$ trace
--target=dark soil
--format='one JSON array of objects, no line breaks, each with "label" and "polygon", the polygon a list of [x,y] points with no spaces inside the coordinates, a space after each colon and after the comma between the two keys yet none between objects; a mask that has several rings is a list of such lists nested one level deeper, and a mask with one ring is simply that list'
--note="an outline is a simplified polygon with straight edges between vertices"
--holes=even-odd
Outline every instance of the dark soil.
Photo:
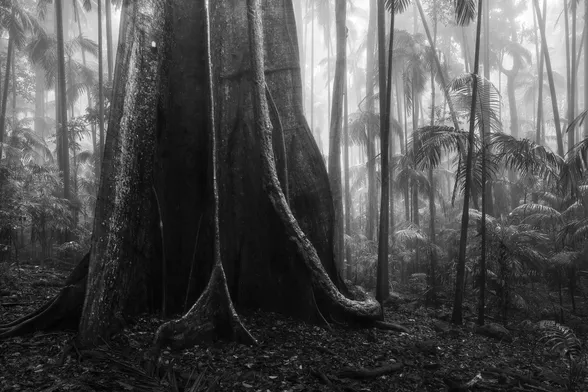
[{"label": "dark soil", "polygon": [[[194,347],[180,352],[163,351],[160,366],[153,375],[148,375],[143,368],[142,357],[151,345],[154,333],[163,320],[147,315],[138,318],[108,344],[91,351],[80,351],[73,344],[74,332],[45,332],[0,341],[0,391],[9,391],[301,391],[554,391],[567,390],[568,371],[565,361],[557,354],[547,352],[536,336],[526,331],[513,331],[514,342],[509,343],[477,335],[460,326],[437,333],[434,323],[439,321],[434,317],[449,313],[415,307],[399,300],[395,306],[386,308],[386,320],[406,326],[410,333],[375,330],[357,330],[334,324],[330,330],[306,324],[277,314],[247,311],[241,312],[243,321],[260,343],[256,348],[224,342]],[[58,292],[60,283],[66,278],[69,268],[14,266],[2,270],[0,277],[0,324],[12,321],[32,311]],[[585,384],[579,384],[575,390],[587,390]],[[464,383],[474,384],[469,390]]]}]

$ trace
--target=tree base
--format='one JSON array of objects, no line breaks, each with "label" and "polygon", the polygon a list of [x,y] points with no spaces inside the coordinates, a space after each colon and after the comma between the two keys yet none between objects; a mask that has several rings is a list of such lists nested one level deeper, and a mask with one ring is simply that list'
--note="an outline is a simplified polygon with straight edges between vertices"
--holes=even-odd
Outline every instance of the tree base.
[{"label": "tree base", "polygon": [[225,276],[221,265],[217,264],[214,268],[207,287],[189,311],[179,319],[169,321],[160,326],[156,333],[153,345],[146,357],[147,366],[152,369],[160,354],[163,346],[168,345],[175,350],[188,348],[200,343],[212,342],[220,339],[252,345],[257,345],[257,341],[244,326],[234,308],[230,298]]}]

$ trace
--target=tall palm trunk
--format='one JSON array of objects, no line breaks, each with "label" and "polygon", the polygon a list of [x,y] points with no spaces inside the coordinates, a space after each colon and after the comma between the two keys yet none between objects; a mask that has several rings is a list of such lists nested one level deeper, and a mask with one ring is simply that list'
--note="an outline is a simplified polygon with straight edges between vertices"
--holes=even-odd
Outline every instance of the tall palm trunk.
[{"label": "tall palm trunk", "polygon": [[60,145],[62,164],[62,169],[64,188],[63,197],[68,200],[70,199],[70,180],[69,157],[69,142],[67,122],[66,80],[65,71],[64,36],[62,8],[62,0],[54,0],[55,9],[57,44],[57,68],[58,94],[57,98],[59,111],[59,122],[61,138]]},{"label": "tall palm trunk", "polygon": [[421,20],[430,45],[433,51],[433,56],[435,64],[441,83],[442,87],[449,109],[453,124],[456,130],[460,129],[458,120],[457,119],[457,115],[446,83],[444,71],[437,54],[436,50],[436,46],[427,23],[425,14],[422,7],[420,0],[416,0],[416,5],[417,5]]},{"label": "tall palm trunk", "polygon": [[105,8],[106,30],[107,54],[107,60],[108,82],[110,83],[112,82],[113,72],[113,54],[112,31],[112,21],[111,4],[111,0],[105,0]]},{"label": "tall palm trunk", "polygon": [[319,149],[322,154],[322,145],[320,135],[316,130],[314,124],[314,66],[315,44],[315,6],[310,2],[312,8],[311,13],[311,54],[310,75],[311,86],[310,103],[311,130],[312,134],[313,134],[318,145]]},{"label": "tall palm trunk", "polygon": [[389,155],[390,121],[391,81],[392,59],[395,14],[393,9],[391,15],[390,38],[388,62],[389,66],[388,72],[386,69],[385,22],[385,0],[378,0],[378,48],[380,103],[381,155],[381,195],[378,250],[378,265],[376,295],[376,299],[381,303],[389,297],[388,262],[389,203]]},{"label": "tall palm trunk", "polygon": [[[564,31],[565,35],[566,65],[566,74],[567,114],[568,121],[570,121],[574,118],[573,113],[574,113],[572,93],[572,63],[574,63],[575,51],[571,52],[570,43],[569,9],[568,8],[569,4],[568,0],[563,0],[564,12]],[[574,147],[574,131],[568,132],[567,146],[569,151]],[[575,0],[570,2],[575,4]]]},{"label": "tall palm trunk", "polygon": [[103,69],[103,45],[102,22],[102,0],[97,0],[98,26],[98,96],[99,114],[98,118],[99,134],[99,149],[98,154],[99,158],[97,162],[98,167],[101,167],[104,151],[105,134],[104,131],[104,82],[103,78],[104,74]]},{"label": "tall palm trunk", "polygon": [[[99,155],[98,153],[96,133],[96,125],[94,122],[91,126],[91,132],[93,151],[95,158]],[[82,32],[81,21],[77,1],[73,0],[74,15],[77,22],[78,32],[79,35],[82,36]],[[97,160],[94,163],[94,174],[97,182],[99,178],[99,166]],[[90,91],[87,91],[87,95],[88,107],[92,108],[92,97]],[[81,48],[82,62],[85,67],[87,66],[85,51],[83,48]]]},{"label": "tall palm trunk", "polygon": [[[482,162],[481,167],[482,172],[481,177],[483,191],[481,197],[482,206],[481,227],[481,248],[478,305],[478,325],[484,325],[485,319],[485,301],[486,279],[486,248],[487,244],[486,225],[486,215],[490,207],[492,209],[492,201],[488,202],[489,197],[491,201],[492,186],[487,181],[487,173],[486,162],[487,148],[490,131],[489,122],[489,94],[483,94],[486,99],[486,110],[484,110],[482,123],[480,127],[481,153]],[[484,40],[485,44],[484,57],[484,73],[485,79],[484,84],[484,88],[490,88],[487,82],[490,78],[489,47],[489,34],[490,30],[489,23],[489,4],[487,1],[484,5]]]},{"label": "tall palm trunk", "polygon": [[[6,118],[8,95],[10,76],[11,65],[13,60],[14,54],[14,38],[11,33],[8,40],[7,54],[3,87],[2,93],[2,97],[0,109],[0,161],[2,157],[2,147],[4,142],[4,138],[6,125]],[[14,11],[12,15],[14,18]]]},{"label": "tall palm trunk", "polygon": [[[343,154],[344,156],[345,196],[345,233],[347,238],[351,238],[351,228],[352,206],[350,187],[349,160],[349,146],[348,111],[348,91],[347,74],[345,80],[345,88],[344,111],[343,123],[344,137],[344,150]],[[345,240],[346,245],[345,249],[346,255],[346,278],[350,281],[352,277],[351,268],[352,264],[351,245]]]},{"label": "tall palm trunk", "polygon": [[[584,28],[585,32],[584,41],[584,82],[585,86],[584,91],[584,105],[588,107],[588,88],[586,88],[588,84],[588,38],[585,36],[588,35],[588,16],[588,1],[584,1],[585,16],[584,21]],[[588,138],[588,121],[584,121],[584,138]]]},{"label": "tall palm trunk", "polygon": [[339,271],[343,271],[344,249],[343,204],[343,199],[341,181],[341,138],[343,107],[343,99],[345,87],[346,69],[346,2],[341,1],[336,3],[336,42],[337,46],[336,61],[332,108],[330,126],[328,169],[329,180],[333,197],[334,207],[334,252],[335,262],[338,267]]},{"label": "tall palm trunk", "polygon": [[[436,212],[435,201],[435,184],[432,165],[428,169],[429,193],[428,191],[429,203],[429,213],[430,217],[429,228],[429,240],[432,246],[430,252],[430,258],[429,271],[427,275],[429,288],[426,299],[429,304],[436,304],[436,277],[437,263],[436,254],[433,248],[436,242],[435,238],[436,234],[435,221]],[[431,71],[431,107],[430,124],[432,127],[435,123],[435,99],[436,97],[434,73],[435,72]],[[438,21],[436,15],[433,21],[434,39],[434,43],[436,46],[437,36],[437,29]],[[437,1],[433,0],[433,9],[437,12]]]},{"label": "tall palm trunk", "polygon": [[[577,28],[577,5],[576,1],[571,1],[571,5],[572,13],[571,17],[572,21],[571,32],[572,36],[571,49],[571,73],[570,77],[571,81],[570,85],[571,89],[570,94],[570,101],[569,110],[568,121],[572,121],[575,117],[576,107],[576,94],[577,72],[576,62],[577,42],[576,30]],[[575,142],[575,133],[570,131],[571,137],[568,138],[569,148],[571,148]]]},{"label": "tall palm trunk", "polygon": [[[367,125],[367,160],[368,182],[368,205],[366,219],[366,236],[368,240],[375,240],[375,222],[377,218],[376,184],[375,161],[375,134],[376,132],[370,120]],[[366,64],[366,111],[371,114],[375,112],[374,88],[375,54],[377,23],[377,0],[370,0],[370,12],[368,26]]]},{"label": "tall palm trunk", "polygon": [[483,0],[478,0],[478,7],[475,54],[474,65],[474,76],[472,79],[472,99],[470,113],[470,120],[468,142],[468,148],[466,166],[464,197],[461,226],[459,252],[456,277],[454,302],[452,316],[452,323],[461,325],[463,320],[462,307],[464,292],[465,270],[465,265],[467,234],[469,219],[469,202],[472,184],[473,147],[475,126],[475,121],[476,103],[478,92],[478,78],[480,49],[481,19],[483,12]]},{"label": "tall palm trunk", "polygon": [[[564,157],[564,151],[563,142],[557,97],[553,75],[550,57],[547,44],[545,28],[544,17],[540,12],[538,0],[533,0],[533,2],[539,25],[542,41],[542,49],[544,53],[545,63],[550,89],[555,126],[557,143],[557,152],[560,156]],[[587,6],[586,5],[588,11],[588,4]]]},{"label": "tall palm trunk", "polygon": [[[485,2],[483,7],[485,7],[483,16],[484,20],[483,24],[484,30],[484,77],[488,82],[490,79],[491,66],[489,54],[490,54],[490,21],[489,2]],[[483,203],[482,212],[483,214],[487,213],[494,216],[493,189],[491,182],[483,182],[486,184],[482,193],[484,199]],[[482,126],[485,127],[484,132],[486,145],[488,144],[490,133],[490,116],[489,118],[490,111],[489,94],[483,94],[486,100],[485,105],[486,110],[483,110],[483,117]],[[484,169],[485,171],[485,161],[483,161]]]},{"label": "tall palm trunk", "polygon": [[[544,145],[544,141],[542,129],[544,128],[543,121],[543,92],[544,78],[543,80],[544,72],[544,54],[543,47],[541,44],[538,53],[538,74],[539,78],[538,87],[537,106],[536,125],[536,143],[540,145]],[[535,26],[535,33],[536,41],[540,41],[540,37],[537,37],[537,26]],[[545,13],[546,7],[546,0],[544,0],[543,5],[543,13]],[[535,21],[537,17],[535,12]]]}]

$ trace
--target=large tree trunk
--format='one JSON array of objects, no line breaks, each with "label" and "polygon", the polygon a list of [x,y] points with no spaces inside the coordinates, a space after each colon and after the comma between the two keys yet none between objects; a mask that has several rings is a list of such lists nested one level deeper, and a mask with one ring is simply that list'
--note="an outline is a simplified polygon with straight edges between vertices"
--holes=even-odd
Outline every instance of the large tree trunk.
[{"label": "large tree trunk", "polygon": [[[80,343],[90,345],[108,338],[129,315],[161,306],[164,291],[169,312],[179,311],[184,302],[192,260],[196,260],[190,300],[200,299],[183,318],[162,326],[155,344],[171,341],[183,346],[213,335],[249,341],[231,309],[231,301],[239,306],[278,311],[317,323],[332,318],[373,324],[382,314],[376,301],[358,302],[345,298],[336,287],[340,284],[332,255],[333,207],[325,165],[302,114],[301,88],[293,9],[290,0],[264,1],[265,70],[272,130],[260,142],[253,114],[252,82],[247,33],[247,11],[244,3],[213,2],[211,10],[212,72],[218,158],[219,232],[215,231],[215,204],[210,157],[211,143],[207,94],[206,39],[192,39],[207,32],[203,3],[185,0],[172,3],[161,0],[128,2],[123,8],[111,117],[106,140],[84,307],[79,328]],[[290,206],[286,199],[275,169],[287,158],[290,189]],[[286,155],[274,140],[284,131]],[[161,282],[162,260],[166,260],[167,281]],[[184,331],[188,340],[176,339]],[[202,226],[196,243],[199,219]]]},{"label": "large tree trunk", "polygon": [[341,272],[343,271],[344,249],[343,194],[341,180],[341,135],[342,131],[344,90],[346,73],[346,1],[336,3],[335,14],[336,12],[336,61],[331,118],[329,140],[328,174],[333,197],[334,209],[334,253],[335,263]]}]

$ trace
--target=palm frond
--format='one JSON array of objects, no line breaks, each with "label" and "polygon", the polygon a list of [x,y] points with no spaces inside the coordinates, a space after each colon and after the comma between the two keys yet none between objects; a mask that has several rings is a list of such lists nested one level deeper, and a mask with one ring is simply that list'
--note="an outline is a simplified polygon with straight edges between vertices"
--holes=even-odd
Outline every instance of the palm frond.
[{"label": "palm frond", "polygon": [[454,0],[455,10],[456,23],[461,26],[464,26],[475,20],[477,13],[477,8],[475,0]]}]

